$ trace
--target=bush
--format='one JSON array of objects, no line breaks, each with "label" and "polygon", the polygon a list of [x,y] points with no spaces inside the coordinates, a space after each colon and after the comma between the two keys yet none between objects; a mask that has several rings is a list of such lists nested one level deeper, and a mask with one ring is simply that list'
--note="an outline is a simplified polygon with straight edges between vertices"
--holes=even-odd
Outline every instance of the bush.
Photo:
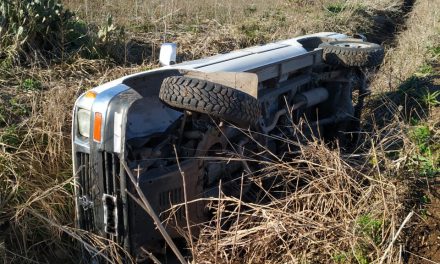
[{"label": "bush", "polygon": [[67,11],[64,11],[62,5],[53,0],[4,0],[0,6],[0,14],[1,32],[3,36],[1,40],[1,58],[14,58],[20,60],[31,50],[45,51],[52,52],[60,49],[63,37],[62,33],[64,21],[70,19],[73,14]]},{"label": "bush", "polygon": [[82,20],[74,16],[74,13],[63,8],[62,4],[55,0],[2,0],[0,7],[0,34],[2,37],[0,41],[0,67],[7,68],[14,64],[20,64],[46,60],[38,60],[42,58],[64,58],[70,54],[78,54],[84,57],[93,58],[105,56],[109,40],[113,35],[117,28],[113,25],[111,19],[103,27],[99,27],[99,32],[93,32],[87,24]]},{"label": "bush", "polygon": [[21,89],[24,91],[39,91],[42,89],[42,85],[40,81],[35,79],[29,78],[22,80]]}]

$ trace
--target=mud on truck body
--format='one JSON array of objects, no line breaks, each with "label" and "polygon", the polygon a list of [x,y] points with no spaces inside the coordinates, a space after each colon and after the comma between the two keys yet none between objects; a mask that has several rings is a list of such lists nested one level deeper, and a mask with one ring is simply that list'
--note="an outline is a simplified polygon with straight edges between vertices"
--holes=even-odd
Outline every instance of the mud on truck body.
[{"label": "mud on truck body", "polygon": [[[163,247],[164,242],[153,221],[132,197],[139,197],[125,167],[136,177],[137,185],[162,221],[168,217],[166,212],[171,206],[185,201],[182,171],[184,175],[187,201],[218,196],[220,180],[223,191],[235,196],[240,190],[240,178],[247,165],[239,161],[214,161],[208,157],[219,157],[222,153],[255,149],[262,146],[280,155],[286,150],[274,139],[294,132],[291,124],[298,124],[305,119],[310,132],[333,139],[341,131],[352,131],[357,129],[363,98],[368,91],[363,69],[379,65],[383,58],[383,49],[378,45],[336,33],[318,33],[192,61],[167,66],[124,77],[97,87],[81,95],[75,103],[73,114],[73,159],[75,179],[76,217],[78,227],[114,241],[136,258],[141,258],[141,247],[154,252]],[[188,217],[192,226],[207,221],[210,215],[204,202],[188,204]],[[171,238],[179,237],[176,226],[186,228],[186,215],[184,209],[179,209],[164,223]],[[257,144],[238,128],[256,132]]]}]

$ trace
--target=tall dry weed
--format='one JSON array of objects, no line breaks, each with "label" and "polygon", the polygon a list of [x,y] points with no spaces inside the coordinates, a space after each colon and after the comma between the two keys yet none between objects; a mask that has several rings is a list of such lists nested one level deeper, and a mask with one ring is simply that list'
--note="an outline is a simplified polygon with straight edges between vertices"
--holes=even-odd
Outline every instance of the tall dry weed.
[{"label": "tall dry weed", "polygon": [[[332,31],[349,34],[360,33],[377,36],[383,27],[392,25],[402,14],[402,9],[405,4],[403,0],[387,0],[365,1],[352,0],[339,2],[325,0],[321,1],[254,1],[250,3],[243,1],[219,1],[215,0],[199,1],[190,0],[186,1],[135,1],[129,4],[125,1],[117,0],[107,0],[102,7],[102,1],[91,0],[87,1],[63,0],[66,6],[76,11],[87,21],[99,25],[103,23],[107,15],[111,14],[116,24],[125,26],[131,34],[131,38],[150,46],[151,57],[149,62],[156,61],[160,44],[164,42],[175,42],[179,44],[179,53],[182,59],[195,59],[240,48],[322,31]],[[135,14],[128,17],[126,13]]]},{"label": "tall dry weed", "polygon": [[[11,262],[16,261],[20,262],[29,261],[35,257],[42,257],[34,254],[40,250],[49,255],[63,252],[67,257],[70,253],[66,249],[70,242],[62,240],[62,233],[56,228],[48,226],[44,221],[28,212],[34,210],[60,223],[68,223],[73,221],[73,204],[70,198],[72,194],[72,181],[70,163],[68,128],[65,122],[70,119],[70,107],[74,94],[70,91],[53,89],[49,92],[42,94],[37,94],[29,98],[31,107],[29,116],[24,118],[14,129],[15,136],[14,141],[10,140],[10,145],[2,144],[3,149],[0,153],[0,167],[1,186],[0,203],[0,223],[6,227],[6,247],[14,253],[9,254]],[[3,131],[2,136],[13,132]]]},{"label": "tall dry weed", "polygon": [[[260,192],[266,196],[265,203],[244,202],[237,198],[224,195],[215,202],[212,222],[203,228],[196,244],[195,263],[231,263],[300,263],[312,261],[321,263],[374,261],[380,259],[400,225],[404,211],[404,198],[405,186],[401,181],[404,176],[402,163],[405,163],[405,156],[394,159],[390,158],[389,151],[395,151],[394,144],[410,148],[406,139],[405,124],[401,122],[395,122],[388,127],[369,133],[366,137],[366,144],[357,153],[341,155],[340,149],[331,149],[322,142],[315,140],[301,146],[299,153],[294,154],[292,158],[279,161],[267,161],[256,177],[250,177],[255,180]],[[395,263],[399,259],[398,244],[387,257],[387,263]],[[259,181],[276,177],[276,184],[264,187]]]},{"label": "tall dry weed", "polygon": [[429,61],[429,48],[435,47],[440,41],[440,24],[438,19],[440,16],[440,3],[437,1],[415,1],[412,12],[407,15],[407,19],[403,25],[399,25],[404,28],[397,36],[394,45],[388,49],[382,67],[376,75],[371,84],[373,92],[382,93],[395,91],[406,81],[419,71],[421,66]]}]

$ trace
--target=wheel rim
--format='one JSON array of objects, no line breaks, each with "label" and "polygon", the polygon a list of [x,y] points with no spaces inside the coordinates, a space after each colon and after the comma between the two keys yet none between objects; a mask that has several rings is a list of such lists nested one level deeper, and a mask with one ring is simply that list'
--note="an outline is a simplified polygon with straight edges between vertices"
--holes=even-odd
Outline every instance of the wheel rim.
[{"label": "wheel rim", "polygon": [[371,46],[369,45],[364,43],[350,42],[341,42],[343,43],[338,43],[333,45],[339,47],[351,48],[360,49],[364,48],[368,48]]}]

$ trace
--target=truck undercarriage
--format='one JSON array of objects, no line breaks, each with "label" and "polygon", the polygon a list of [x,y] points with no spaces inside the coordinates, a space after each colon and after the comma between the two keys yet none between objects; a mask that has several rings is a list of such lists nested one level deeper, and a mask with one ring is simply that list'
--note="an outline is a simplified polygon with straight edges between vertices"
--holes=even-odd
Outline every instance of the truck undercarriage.
[{"label": "truck undercarriage", "polygon": [[211,217],[207,202],[210,197],[217,197],[220,190],[228,195],[263,203],[249,181],[241,177],[258,177],[258,160],[263,160],[269,152],[282,158],[293,146],[280,139],[288,135],[301,143],[314,135],[330,142],[337,140],[342,144],[355,141],[359,123],[364,97],[368,92],[365,69],[381,64],[384,50],[378,45],[335,33],[320,33],[170,66],[126,77],[96,88],[81,96],[75,104],[73,131],[73,154],[76,183],[76,214],[79,228],[89,231],[114,241],[139,261],[144,258],[146,252],[160,252],[166,244],[157,224],[146,211],[141,199],[146,199],[166,229],[167,234],[174,239],[189,231],[196,236],[199,225]]}]

